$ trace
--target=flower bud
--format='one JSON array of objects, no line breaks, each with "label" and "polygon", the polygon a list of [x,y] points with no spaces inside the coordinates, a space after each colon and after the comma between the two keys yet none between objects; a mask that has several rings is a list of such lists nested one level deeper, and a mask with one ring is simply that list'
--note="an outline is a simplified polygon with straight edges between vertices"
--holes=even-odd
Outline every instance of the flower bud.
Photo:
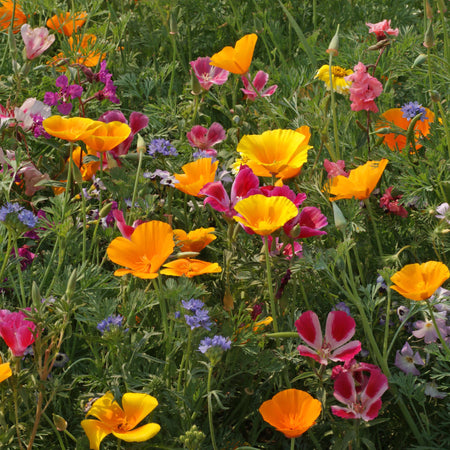
[{"label": "flower bud", "polygon": [[427,59],[427,55],[425,54],[419,54],[416,58],[412,66],[411,65],[411,69],[424,63]]},{"label": "flower bud", "polygon": [[336,32],[331,41],[326,51],[327,53],[333,55],[331,56],[336,56],[338,55],[339,41],[339,29],[340,25],[338,24]]},{"label": "flower bud", "polygon": [[424,40],[423,45],[427,48],[431,48],[435,45],[434,34],[432,26],[432,21],[430,21],[428,27],[426,31]]}]

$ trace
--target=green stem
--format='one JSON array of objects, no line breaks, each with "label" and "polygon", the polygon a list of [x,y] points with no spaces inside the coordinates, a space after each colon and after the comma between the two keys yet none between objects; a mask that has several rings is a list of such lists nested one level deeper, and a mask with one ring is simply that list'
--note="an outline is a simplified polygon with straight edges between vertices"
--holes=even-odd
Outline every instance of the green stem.
[{"label": "green stem", "polygon": [[294,450],[295,448],[295,438],[291,438],[290,446],[290,450]]},{"label": "green stem", "polygon": [[15,368],[11,382],[13,392],[14,408],[15,426],[20,450],[23,450],[22,442],[21,440],[19,423],[18,404],[18,379],[20,371],[21,358],[16,356],[15,361]]},{"label": "green stem", "polygon": [[127,223],[130,225],[133,216],[131,213],[135,207],[135,203],[137,192],[137,190],[142,163],[143,157],[143,151],[139,149],[138,148],[139,157],[138,161],[138,165],[136,173],[134,186],[133,190],[132,199],[130,210],[130,214],[127,216],[130,218],[129,221],[130,223]]},{"label": "green stem", "polygon": [[211,385],[213,366],[211,363],[209,366],[207,384],[207,390],[208,412],[208,418],[211,440],[212,446],[214,450],[218,450],[218,449],[215,438],[213,419],[212,408]]},{"label": "green stem", "polygon": [[13,244],[14,248],[15,256],[17,260],[15,266],[16,264],[16,269],[19,281],[19,284],[21,297],[20,297],[22,301],[21,303],[21,307],[24,308],[27,306],[25,290],[24,288],[24,284],[22,275],[22,271],[19,259],[20,258],[18,250],[17,241],[18,240],[14,239]]},{"label": "green stem", "polygon": [[8,240],[6,252],[4,255],[4,258],[2,266],[0,270],[0,283],[4,282],[3,281],[3,275],[7,265],[7,263],[9,259],[13,245],[11,235],[8,231]]},{"label": "green stem", "polygon": [[371,207],[369,198],[367,198],[363,200],[366,207],[369,213],[373,227],[377,245],[378,250],[380,258],[381,257],[383,257],[383,251],[380,238],[376,224],[374,215]]},{"label": "green stem", "polygon": [[389,330],[390,315],[391,303],[391,289],[387,289],[387,303],[386,310],[384,338],[383,345],[383,358],[386,362],[387,360],[387,350],[388,346]]},{"label": "green stem", "polygon": [[265,236],[264,240],[264,244],[266,264],[267,281],[271,310],[271,315],[273,319],[273,328],[276,334],[278,332],[277,311],[276,307],[275,300],[272,283],[271,264],[269,250],[268,236]]},{"label": "green stem", "polygon": [[334,149],[335,147],[334,155],[329,154],[335,163],[340,157],[339,146],[339,142],[338,127],[336,110],[335,95],[333,84],[332,79],[333,81],[332,74],[332,52],[330,52],[329,57],[329,82],[331,98],[331,108],[333,124],[334,140]]},{"label": "green stem", "polygon": [[429,300],[425,300],[431,317],[431,319],[435,328],[436,332],[443,347],[448,356],[450,356],[450,349],[446,343],[436,322],[435,316],[431,305]]}]

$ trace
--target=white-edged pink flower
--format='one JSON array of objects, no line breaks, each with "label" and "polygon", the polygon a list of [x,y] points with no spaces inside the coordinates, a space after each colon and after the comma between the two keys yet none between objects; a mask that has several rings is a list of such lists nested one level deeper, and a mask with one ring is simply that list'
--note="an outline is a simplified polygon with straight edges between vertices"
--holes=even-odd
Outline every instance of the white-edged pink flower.
[{"label": "white-edged pink flower", "polygon": [[226,137],[226,133],[222,125],[216,122],[211,124],[209,129],[199,125],[194,126],[187,134],[187,137],[191,146],[198,149],[208,151],[206,150],[211,150],[213,146],[223,141]]},{"label": "white-edged pink flower", "polygon": [[24,131],[28,131],[32,129],[38,117],[40,121],[51,116],[51,106],[49,106],[40,101],[35,98],[28,98],[18,109],[17,106],[14,110],[14,116],[19,125],[23,128]]},{"label": "white-edged pink flower", "polygon": [[277,89],[278,85],[273,85],[265,89],[264,89],[269,79],[269,75],[263,71],[258,71],[253,81],[253,88],[251,85],[247,77],[243,75],[241,78],[245,88],[241,88],[241,91],[245,94],[245,98],[254,101],[258,96],[265,97],[271,96]]},{"label": "white-edged pink flower", "polygon": [[377,417],[382,404],[381,397],[388,388],[388,381],[386,376],[379,370],[374,370],[369,372],[369,377],[365,376],[362,390],[355,382],[355,379],[350,372],[344,372],[338,375],[334,384],[334,397],[340,402],[346,405],[345,407],[341,406],[331,406],[332,413],[337,416],[346,419],[362,419],[369,422]]},{"label": "white-edged pink flower", "polygon": [[38,57],[52,45],[56,37],[52,34],[50,35],[48,29],[44,27],[34,28],[36,29],[31,28],[29,24],[24,24],[21,28],[21,33],[25,46],[26,55],[27,59],[32,60]]},{"label": "white-edged pink flower", "polygon": [[229,75],[228,71],[215,66],[210,65],[211,59],[210,57],[198,57],[196,61],[191,61],[190,64],[199,83],[204,90],[209,90],[213,84],[216,85],[220,85],[224,84],[227,80]]},{"label": "white-edged pink flower", "polygon": [[312,311],[305,311],[295,323],[299,335],[309,346],[301,345],[297,347],[300,355],[310,357],[322,364],[327,365],[329,360],[334,361],[341,361],[345,362],[351,360],[361,349],[361,344],[359,340],[349,341],[353,336],[355,332],[355,322],[353,318],[344,311],[331,311],[327,316],[325,335],[323,338],[319,320],[317,314]]},{"label": "white-edged pink flower", "polygon": [[345,171],[345,161],[343,160],[339,160],[336,162],[332,162],[325,158],[324,163],[324,168],[327,172],[328,176],[327,174],[328,179],[330,179],[337,176],[344,176],[348,178],[349,177],[349,173]]},{"label": "white-edged pink flower", "polygon": [[369,33],[373,33],[377,36],[377,40],[381,40],[386,39],[386,35],[398,36],[399,32],[399,28],[393,29],[391,27],[391,20],[386,20],[386,19],[382,21],[374,24],[370,23],[365,23],[369,28]]},{"label": "white-edged pink flower", "polygon": [[141,220],[136,220],[133,224],[132,226],[126,224],[123,213],[121,210],[116,209],[112,211],[113,216],[116,222],[116,224],[123,237],[130,240],[133,233],[137,226],[143,223],[145,223],[145,221]]},{"label": "white-edged pink flower", "polygon": [[420,371],[414,365],[419,365],[423,366],[425,363],[418,352],[414,353],[409,343],[407,341],[401,350],[401,351],[397,350],[396,355],[395,361],[394,365],[405,373],[414,375],[419,377]]}]

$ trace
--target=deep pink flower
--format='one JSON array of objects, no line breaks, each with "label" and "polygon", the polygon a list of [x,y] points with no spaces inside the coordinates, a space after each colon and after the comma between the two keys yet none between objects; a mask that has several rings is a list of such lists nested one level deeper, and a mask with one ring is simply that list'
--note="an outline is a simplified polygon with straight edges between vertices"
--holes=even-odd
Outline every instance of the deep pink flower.
[{"label": "deep pink flower", "polygon": [[226,134],[224,129],[220,123],[214,122],[209,129],[199,125],[194,126],[187,134],[187,137],[191,146],[206,151],[211,150],[214,145],[221,142],[226,139]]},{"label": "deep pink flower", "polygon": [[[21,270],[25,270],[32,262],[36,255],[29,250],[30,247],[27,245],[23,245],[22,247],[18,248],[18,254],[19,254]],[[15,250],[13,249],[12,248],[11,255],[15,256]]]},{"label": "deep pink flower", "polygon": [[217,211],[224,212],[227,217],[231,218],[238,213],[233,209],[237,202],[249,196],[250,189],[251,190],[259,187],[259,179],[248,166],[241,166],[241,167],[232,185],[231,192],[231,200],[221,181],[207,183],[200,191],[200,195],[207,195],[204,201],[204,205],[208,204]]},{"label": "deep pink flower", "polygon": [[378,108],[374,101],[381,93],[383,90],[382,84],[374,77],[368,74],[366,66],[360,61],[354,68],[354,73],[345,77],[345,81],[351,81],[352,83],[350,89],[350,100],[352,101],[351,108],[354,111],[366,110],[367,111],[378,112]]},{"label": "deep pink flower", "polygon": [[[277,89],[277,85],[273,85],[264,90],[265,85],[266,86],[269,76],[268,74],[263,71],[258,71],[253,81],[253,87],[251,85],[247,77],[243,75],[241,78],[245,88],[241,88],[241,91],[245,94],[245,98],[254,101],[258,96],[265,97],[271,96]],[[254,87],[257,93],[253,88]]]},{"label": "deep pink flower", "polygon": [[12,312],[8,310],[0,310],[0,334],[3,339],[12,352],[14,356],[19,357],[23,356],[26,348],[36,340],[33,332],[37,326],[32,321],[27,320],[27,316],[23,311],[16,312]]},{"label": "deep pink flower", "polygon": [[53,43],[55,39],[55,35],[49,35],[49,31],[46,27],[41,27],[33,29],[28,24],[24,24],[21,28],[21,33],[25,46],[26,53],[26,57],[30,60],[32,60],[39,56],[50,47]]},{"label": "deep pink flower", "polygon": [[283,227],[284,232],[291,238],[299,239],[328,234],[320,229],[328,225],[328,222],[326,216],[322,214],[320,210],[316,207],[304,207],[299,213],[297,217],[287,222]]},{"label": "deep pink flower", "polygon": [[210,65],[211,57],[198,57],[196,61],[191,61],[190,64],[193,70],[195,75],[203,89],[209,90],[213,84],[216,85],[220,85],[224,84],[227,80],[230,73],[226,70]]},{"label": "deep pink flower", "polygon": [[404,207],[399,204],[399,201],[402,197],[402,195],[398,195],[394,197],[392,195],[393,186],[387,188],[380,200],[380,207],[384,209],[393,214],[397,215],[401,217],[408,217],[408,211]]},{"label": "deep pink flower", "polygon": [[317,314],[312,311],[305,311],[295,323],[299,335],[309,346],[300,345],[298,348],[300,355],[310,357],[322,364],[327,365],[329,360],[334,361],[341,361],[345,362],[351,360],[361,349],[361,342],[356,340],[348,342],[353,336],[355,332],[355,322],[353,318],[344,311],[331,311],[328,315],[326,323],[325,338],[322,337],[322,332],[319,320]]},{"label": "deep pink flower", "polygon": [[270,234],[267,237],[271,256],[275,256],[280,255],[281,250],[283,256],[288,260],[292,259],[294,255],[300,259],[303,255],[302,250],[302,246],[299,242],[295,241],[294,244],[294,253],[292,250],[292,246],[290,243],[285,245],[284,243],[280,241],[278,237],[275,238],[275,242],[273,244],[273,238]]},{"label": "deep pink flower", "polygon": [[386,35],[398,36],[399,32],[399,29],[392,29],[391,26],[391,20],[386,20],[386,19],[381,22],[373,24],[371,23],[366,23],[366,24],[369,28],[369,33],[374,33],[376,36],[378,41],[386,39]]},{"label": "deep pink flower", "polygon": [[359,362],[354,359],[352,359],[345,362],[344,365],[339,365],[332,368],[331,379],[336,379],[341,373],[345,373],[349,372],[353,376],[357,382],[357,384],[360,388],[361,391],[364,386],[364,377],[363,372],[371,372],[375,370],[379,371],[381,369],[379,367],[373,364],[363,362]]},{"label": "deep pink flower", "polygon": [[337,400],[346,405],[346,407],[336,406],[332,406],[331,410],[333,414],[339,417],[347,419],[362,419],[365,421],[373,420],[377,417],[382,404],[381,397],[388,388],[388,384],[387,377],[379,370],[370,371],[369,378],[365,377],[363,389],[358,389],[357,385],[354,378],[350,372],[341,373],[336,379],[334,385],[334,396]]},{"label": "deep pink flower", "polygon": [[395,361],[394,365],[407,374],[411,374],[416,376],[420,376],[420,371],[414,365],[424,365],[425,363],[418,352],[414,353],[409,343],[407,341],[401,350],[401,351],[397,350],[396,355]]},{"label": "deep pink flower", "polygon": [[344,170],[345,168],[345,161],[343,160],[339,160],[335,163],[330,161],[326,158],[324,161],[324,167],[328,174],[327,177],[330,179],[336,176],[343,176],[347,177],[350,175]]},{"label": "deep pink flower", "polygon": [[116,222],[116,224],[123,237],[130,240],[133,233],[137,226],[143,223],[145,223],[145,221],[141,220],[135,220],[132,226],[126,224],[123,213],[122,211],[118,209],[114,209],[112,212],[114,218]]}]

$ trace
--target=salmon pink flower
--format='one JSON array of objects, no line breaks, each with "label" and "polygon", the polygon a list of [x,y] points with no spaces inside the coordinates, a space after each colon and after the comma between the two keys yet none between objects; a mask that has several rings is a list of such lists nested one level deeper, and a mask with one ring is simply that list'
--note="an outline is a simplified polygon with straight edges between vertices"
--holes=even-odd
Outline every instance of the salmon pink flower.
[{"label": "salmon pink flower", "polygon": [[360,110],[371,111],[377,114],[378,108],[374,101],[383,91],[383,87],[381,83],[367,72],[367,67],[360,61],[354,68],[354,73],[345,77],[345,81],[351,81],[352,83],[350,87],[350,99],[352,102],[351,107],[352,111],[362,111]]},{"label": "salmon pink flower", "polygon": [[198,80],[201,87],[206,90],[206,91],[210,89],[212,85],[223,85],[227,80],[229,75],[228,71],[221,68],[210,65],[211,59],[210,57],[198,57],[196,61],[191,61],[190,64],[194,72],[194,74]]},{"label": "salmon pink flower", "polygon": [[47,28],[43,27],[32,29],[28,24],[24,24],[21,28],[21,33],[25,46],[26,53],[26,57],[30,60],[35,59],[48,49],[53,43],[55,39],[55,35],[49,35],[49,32]]},{"label": "salmon pink flower", "polygon": [[295,323],[295,325],[300,336],[309,346],[300,345],[298,348],[300,355],[310,357],[317,361],[323,365],[327,365],[329,360],[334,361],[341,361],[345,362],[351,360],[361,349],[361,342],[356,340],[348,342],[355,333],[355,322],[353,318],[343,311],[331,311],[328,315],[326,323],[325,338],[323,338],[320,323],[317,314],[312,311],[305,311]]},{"label": "salmon pink flower", "polygon": [[251,85],[247,77],[243,75],[241,78],[245,88],[241,88],[241,91],[245,94],[245,98],[254,101],[258,96],[265,97],[271,96],[277,89],[278,85],[273,85],[265,89],[264,89],[269,79],[269,75],[263,71],[258,71],[253,81],[253,88]]},{"label": "salmon pink flower", "polygon": [[23,356],[26,348],[32,344],[35,340],[34,331],[36,326],[32,321],[28,320],[28,316],[23,311],[13,312],[6,310],[0,310],[0,335],[4,340],[6,344],[10,349],[14,356],[19,357]]},{"label": "salmon pink flower", "polygon": [[226,139],[226,134],[224,129],[220,123],[214,122],[209,129],[199,125],[194,126],[187,134],[188,141],[192,147],[202,150],[206,151],[211,150],[213,146],[221,142]]},{"label": "salmon pink flower", "polygon": [[378,41],[386,39],[386,35],[398,36],[399,32],[399,29],[391,29],[391,20],[386,20],[386,19],[380,22],[374,24],[370,23],[365,23],[369,28],[369,33],[374,33],[376,36]]},{"label": "salmon pink flower", "polygon": [[379,370],[372,370],[368,377],[364,375],[362,384],[357,383],[351,372],[344,372],[338,375],[334,384],[334,396],[337,400],[346,405],[346,407],[338,406],[332,406],[331,410],[333,414],[339,417],[347,419],[362,419],[369,422],[377,417],[382,404],[381,397],[388,388],[388,381],[386,376]]},{"label": "salmon pink flower", "polygon": [[344,170],[345,168],[345,161],[341,160],[339,160],[335,163],[336,162],[332,162],[325,158],[324,163],[324,167],[327,172],[328,176],[327,174],[328,179],[330,179],[334,177],[339,175],[347,177],[349,176],[349,173]]}]

